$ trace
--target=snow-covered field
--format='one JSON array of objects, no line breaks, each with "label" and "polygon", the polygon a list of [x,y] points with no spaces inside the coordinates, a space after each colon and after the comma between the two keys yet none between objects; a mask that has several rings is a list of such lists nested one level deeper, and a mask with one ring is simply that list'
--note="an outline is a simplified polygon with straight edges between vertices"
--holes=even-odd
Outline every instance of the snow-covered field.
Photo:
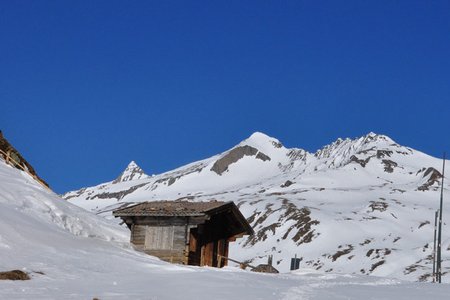
[{"label": "snow-covered field", "polygon": [[450,286],[446,284],[411,283],[393,279],[368,276],[327,273],[305,269],[297,272],[275,275],[254,273],[230,267],[221,269],[193,267],[168,264],[153,257],[136,252],[128,246],[128,231],[103,218],[94,215],[65,201],[41,186],[26,174],[5,164],[0,160],[0,271],[18,269],[28,272],[32,278],[27,281],[0,281],[0,299],[104,299],[185,299],[362,299],[446,299],[450,290]]},{"label": "snow-covered field", "polygon": [[[338,272],[350,274],[385,276],[414,281],[431,281],[434,216],[439,204],[441,160],[398,144],[388,137],[372,133],[356,139],[339,139],[314,153],[297,148],[285,148],[278,140],[259,133],[255,133],[247,139],[221,154],[176,169],[163,174],[148,176],[133,162],[117,180],[64,194],[64,198],[72,203],[110,219],[112,210],[120,206],[142,201],[186,199],[194,201],[207,201],[213,199],[236,202],[257,233],[251,237],[247,236],[231,244],[230,257],[240,261],[249,260],[254,264],[265,263],[268,255],[273,255],[275,266],[282,272],[289,271],[290,259],[296,255],[302,259],[301,266],[327,272]],[[450,282],[450,234],[446,215],[450,217],[450,205],[444,204],[443,256],[444,281]],[[447,180],[444,186],[445,199],[450,199],[449,185]]]}]

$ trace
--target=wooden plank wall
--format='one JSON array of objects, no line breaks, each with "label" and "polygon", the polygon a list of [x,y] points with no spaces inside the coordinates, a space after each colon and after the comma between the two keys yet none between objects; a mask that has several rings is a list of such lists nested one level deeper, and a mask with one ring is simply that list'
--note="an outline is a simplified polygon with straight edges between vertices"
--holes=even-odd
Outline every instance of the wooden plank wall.
[{"label": "wooden plank wall", "polygon": [[205,220],[198,218],[193,219],[187,218],[167,218],[161,219],[143,218],[131,219],[127,221],[131,228],[131,236],[130,240],[136,249],[170,262],[193,265],[221,267],[227,265],[227,260],[219,259],[219,256],[228,257],[229,242],[234,240],[228,227],[229,221],[225,215],[217,215],[207,221],[203,224],[198,224]]},{"label": "wooden plank wall", "polygon": [[145,227],[147,226],[141,225],[132,225],[131,230],[131,236],[130,241],[135,247],[135,249],[140,250],[144,250],[145,236]]},{"label": "wooden plank wall", "polygon": [[174,263],[186,263],[186,230],[185,226],[160,226],[132,225],[131,242],[135,247],[138,250],[144,251],[145,253],[159,257],[160,259]]},{"label": "wooden plank wall", "polygon": [[174,226],[146,226],[145,231],[145,241],[144,246],[146,250],[173,250],[174,238]]}]

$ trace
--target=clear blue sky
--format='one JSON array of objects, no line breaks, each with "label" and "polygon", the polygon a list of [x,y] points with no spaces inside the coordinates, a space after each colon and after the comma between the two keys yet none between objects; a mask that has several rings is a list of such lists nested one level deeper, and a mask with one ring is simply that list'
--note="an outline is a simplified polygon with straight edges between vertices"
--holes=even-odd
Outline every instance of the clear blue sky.
[{"label": "clear blue sky", "polygon": [[133,159],[149,174],[162,172],[224,151],[256,131],[262,131],[281,140],[288,147],[300,147],[312,152],[339,137],[357,137],[372,131],[388,135],[398,142],[435,156],[450,148],[450,1],[110,1],[0,1],[0,129],[58,193],[114,179]]}]

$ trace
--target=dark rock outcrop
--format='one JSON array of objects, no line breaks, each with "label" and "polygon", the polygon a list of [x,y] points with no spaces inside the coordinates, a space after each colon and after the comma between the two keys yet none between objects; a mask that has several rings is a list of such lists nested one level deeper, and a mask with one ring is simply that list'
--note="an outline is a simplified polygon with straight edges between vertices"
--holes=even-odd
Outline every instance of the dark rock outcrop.
[{"label": "dark rock outcrop", "polygon": [[399,165],[395,162],[391,160],[385,159],[383,159],[382,162],[384,165],[384,171],[390,173],[391,173],[395,170],[393,169]]},{"label": "dark rock outcrop", "polygon": [[246,145],[240,146],[235,148],[230,151],[224,156],[217,160],[212,167],[210,171],[213,171],[219,175],[221,175],[227,170],[230,165],[237,162],[245,156],[256,156],[256,158],[265,161],[269,160],[270,162],[270,157],[263,153],[258,151],[256,148]]},{"label": "dark rock outcrop", "polygon": [[442,178],[442,174],[439,171],[432,167],[430,167],[426,169],[424,174],[423,177],[424,179],[428,178],[426,182],[419,187],[418,186],[418,190],[423,191],[428,190],[431,186],[435,184],[439,184],[439,180]]},{"label": "dark rock outcrop", "polygon": [[34,169],[23,157],[8,141],[3,135],[3,134],[0,130],[0,157],[4,160],[10,165],[20,170],[24,171],[28,173],[38,181],[47,187],[49,186],[43,179],[39,177]]},{"label": "dark rock outcrop", "polygon": [[30,278],[28,274],[20,270],[14,270],[10,271],[0,272],[0,280],[29,280]]},{"label": "dark rock outcrop", "polygon": [[363,167],[367,166],[366,165],[369,161],[371,157],[366,158],[365,160],[361,159],[360,159],[354,155],[353,154],[350,158],[350,162],[354,162],[357,163]]}]

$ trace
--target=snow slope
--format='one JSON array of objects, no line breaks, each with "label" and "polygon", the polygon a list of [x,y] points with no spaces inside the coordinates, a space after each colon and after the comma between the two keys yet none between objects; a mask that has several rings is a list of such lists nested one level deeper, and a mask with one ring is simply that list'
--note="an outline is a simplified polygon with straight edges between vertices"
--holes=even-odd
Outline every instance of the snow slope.
[{"label": "snow slope", "polygon": [[30,176],[7,165],[0,158],[0,271],[20,269],[30,273],[32,279],[27,281],[0,281],[0,299],[92,299],[96,297],[100,299],[174,299],[192,300],[197,299],[318,299],[359,299],[363,297],[375,299],[445,299],[450,291],[450,286],[446,284],[408,283],[399,280],[366,276],[338,274],[304,270],[289,274],[274,275],[254,273],[233,268],[217,269],[172,265],[134,251],[128,245],[128,232],[115,224],[81,209],[65,201],[33,180]]},{"label": "snow slope", "polygon": [[[257,132],[231,149],[210,158],[190,164],[160,175],[124,182],[112,182],[67,193],[63,197],[72,203],[110,219],[112,209],[142,201],[165,199],[188,199],[194,201],[205,201],[211,199],[236,202],[257,233],[239,240],[232,245],[233,258],[258,263],[265,262],[267,255],[273,255],[278,269],[284,272],[289,270],[290,258],[296,255],[302,258],[301,266],[329,272],[335,271],[353,274],[370,274],[380,276],[392,276],[400,279],[431,281],[434,213],[438,209],[441,161],[418,151],[398,144],[387,136],[370,133],[365,136],[353,139],[339,139],[314,153],[297,148],[287,149],[276,139]],[[447,274],[450,267],[450,234],[444,219],[443,244],[443,268]],[[445,183],[445,198],[450,199],[449,185]],[[450,215],[450,207],[444,206],[444,216]],[[450,281],[446,273],[443,280]]]},{"label": "snow slope", "polygon": [[169,264],[152,257],[138,253],[128,247],[128,234],[126,230],[102,218],[96,216],[63,200],[34,181],[29,175],[8,166],[0,159],[0,257],[0,270],[20,269],[30,273],[32,277],[31,281],[16,282],[0,281],[0,299],[91,299],[95,296],[104,299],[202,299],[202,293],[212,295],[216,299],[270,299],[283,298],[290,288],[298,284],[298,278],[273,278],[239,270],[229,269],[224,271],[208,268],[195,268]]}]

